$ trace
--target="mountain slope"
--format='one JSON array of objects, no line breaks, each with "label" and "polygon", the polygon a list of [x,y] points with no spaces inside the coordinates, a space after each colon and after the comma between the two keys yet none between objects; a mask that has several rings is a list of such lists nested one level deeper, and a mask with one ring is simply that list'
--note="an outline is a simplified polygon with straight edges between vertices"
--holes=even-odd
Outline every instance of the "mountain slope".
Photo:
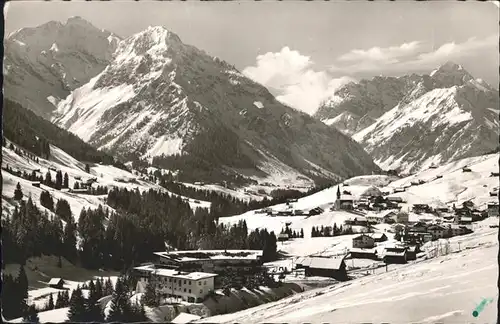
[{"label": "mountain slope", "polygon": [[360,143],[383,169],[399,169],[405,173],[414,172],[431,164],[437,164],[487,153],[498,147],[499,105],[498,92],[481,79],[475,79],[462,66],[448,62],[427,75],[408,75],[396,78],[392,77],[377,77],[357,83],[351,83],[341,88],[320,107],[315,117],[347,134]]},{"label": "mountain slope", "polygon": [[417,99],[406,104],[402,102],[379,118],[374,124],[353,135],[354,140],[360,142],[383,169],[398,169],[405,173],[411,173],[428,167],[432,164],[440,164],[468,157],[480,155],[492,151],[498,147],[498,109],[499,103],[498,92],[490,90],[486,91],[475,84],[475,80],[470,80],[460,86],[454,85],[448,88],[438,88],[425,93]]},{"label": "mountain slope", "polygon": [[182,43],[178,36],[162,27],[151,27],[144,31],[129,37],[120,42],[111,62],[103,71],[59,103],[54,122],[81,137],[93,145],[117,155],[132,158],[154,158],[166,168],[178,168],[198,177],[236,173],[248,176],[264,178],[271,175],[273,167],[279,164],[295,169],[300,177],[309,179],[340,177],[370,172],[379,169],[361,147],[349,138],[304,114],[281,104],[262,86],[245,77],[230,65],[192,46]]},{"label": "mountain slope", "polygon": [[[5,97],[18,102],[38,114],[48,118],[59,100],[66,97],[71,91],[88,82],[90,78],[101,72],[109,62],[119,40],[118,37],[107,31],[98,29],[80,17],[71,17],[64,23],[52,21],[34,28],[23,28],[9,35],[6,39],[4,45],[4,93]],[[37,89],[37,91],[27,91],[27,89]]]}]

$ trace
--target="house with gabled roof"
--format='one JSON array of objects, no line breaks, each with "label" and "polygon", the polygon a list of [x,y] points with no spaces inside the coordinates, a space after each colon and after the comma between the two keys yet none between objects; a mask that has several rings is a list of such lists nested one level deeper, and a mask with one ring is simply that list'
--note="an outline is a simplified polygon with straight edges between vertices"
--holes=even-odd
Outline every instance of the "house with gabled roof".
[{"label": "house with gabled roof", "polygon": [[330,277],[338,280],[343,281],[348,279],[345,261],[344,262],[345,257],[301,257],[296,260],[296,265],[297,269],[305,269],[305,276],[311,276]]}]

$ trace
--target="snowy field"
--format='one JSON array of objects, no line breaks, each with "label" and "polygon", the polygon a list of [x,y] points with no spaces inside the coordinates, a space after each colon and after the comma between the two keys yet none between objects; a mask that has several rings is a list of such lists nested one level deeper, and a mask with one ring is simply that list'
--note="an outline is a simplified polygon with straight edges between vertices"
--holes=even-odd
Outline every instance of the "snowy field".
[{"label": "snowy field", "polygon": [[[498,275],[497,255],[498,251],[497,229],[489,228],[489,224],[498,223],[498,219],[487,219],[479,225],[476,232],[466,236],[450,238],[452,244],[462,241],[461,251],[427,260],[420,260],[404,265],[391,265],[388,272],[382,272],[347,282],[308,291],[274,302],[231,314],[216,316],[203,319],[197,322],[228,323],[262,323],[266,322],[287,323],[347,323],[373,322],[406,323],[460,323],[471,322],[494,323],[496,319],[498,292],[496,286]],[[473,310],[485,298],[494,298],[493,302],[485,307],[476,320],[472,315]]]}]

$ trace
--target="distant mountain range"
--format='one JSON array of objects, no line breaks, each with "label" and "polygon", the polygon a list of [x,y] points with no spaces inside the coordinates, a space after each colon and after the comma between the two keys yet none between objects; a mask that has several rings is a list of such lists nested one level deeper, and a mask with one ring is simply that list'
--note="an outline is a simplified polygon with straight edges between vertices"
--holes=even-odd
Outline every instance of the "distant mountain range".
[{"label": "distant mountain range", "polygon": [[[360,145],[344,134],[305,114],[284,105],[276,100],[266,88],[245,77],[231,65],[181,41],[178,36],[162,27],[153,27],[122,40],[108,32],[96,28],[81,18],[73,17],[63,24],[51,22],[35,28],[23,29],[9,36],[4,70],[6,74],[5,96],[47,118],[78,136],[95,147],[121,158],[134,161],[149,160],[165,168],[180,169],[185,176],[215,180],[229,175],[289,182],[334,179],[379,171],[378,167]],[[26,94],[26,89],[41,89]]]},{"label": "distant mountain range", "polygon": [[376,77],[371,80],[363,80],[358,83],[350,83],[342,87],[322,104],[314,116],[357,140],[383,169],[397,169],[406,173],[414,172],[433,164],[437,165],[463,158],[484,154],[496,150],[499,145],[498,131],[499,127],[499,92],[481,79],[475,79],[460,65],[448,62],[427,75],[408,75],[400,77]]}]

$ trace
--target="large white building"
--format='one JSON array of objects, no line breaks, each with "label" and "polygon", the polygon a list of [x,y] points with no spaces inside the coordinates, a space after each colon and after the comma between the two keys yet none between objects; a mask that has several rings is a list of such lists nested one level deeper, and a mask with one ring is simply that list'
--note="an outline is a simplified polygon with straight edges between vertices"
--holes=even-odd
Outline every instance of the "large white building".
[{"label": "large white building", "polygon": [[145,287],[149,284],[155,284],[155,288],[164,298],[169,297],[179,298],[188,302],[201,302],[205,299],[207,295],[214,291],[214,279],[218,274],[199,272],[184,272],[172,269],[157,268],[153,265],[146,265],[133,268],[139,275],[139,280],[137,286],[137,292],[144,292]]}]

